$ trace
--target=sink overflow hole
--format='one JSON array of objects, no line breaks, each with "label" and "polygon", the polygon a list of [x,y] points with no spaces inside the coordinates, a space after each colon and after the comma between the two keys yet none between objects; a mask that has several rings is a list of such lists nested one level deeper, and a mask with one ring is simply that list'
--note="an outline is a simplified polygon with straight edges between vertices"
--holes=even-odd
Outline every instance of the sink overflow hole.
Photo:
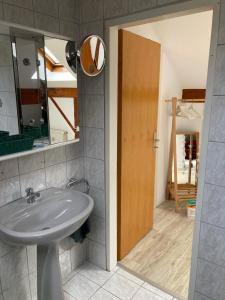
[{"label": "sink overflow hole", "polygon": [[41,229],[42,231],[50,229],[50,227],[46,227]]}]

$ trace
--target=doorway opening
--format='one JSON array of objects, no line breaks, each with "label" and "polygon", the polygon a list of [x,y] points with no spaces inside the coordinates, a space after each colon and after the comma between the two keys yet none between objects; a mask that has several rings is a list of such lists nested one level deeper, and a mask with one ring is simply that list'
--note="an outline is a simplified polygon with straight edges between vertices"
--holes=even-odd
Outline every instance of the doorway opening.
[{"label": "doorway opening", "polygon": [[124,28],[119,31],[119,44],[118,59],[119,63],[118,76],[118,173],[117,181],[118,189],[118,260],[123,267],[163,290],[180,299],[188,299],[188,292],[191,262],[192,244],[199,176],[199,167],[201,163],[201,143],[207,83],[213,12],[209,10],[184,16],[176,17],[142,25]]}]

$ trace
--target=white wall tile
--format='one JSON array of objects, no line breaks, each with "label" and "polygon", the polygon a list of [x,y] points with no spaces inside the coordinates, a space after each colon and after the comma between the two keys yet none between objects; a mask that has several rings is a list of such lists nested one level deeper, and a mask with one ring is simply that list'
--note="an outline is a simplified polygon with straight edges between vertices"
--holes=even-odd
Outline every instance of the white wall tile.
[{"label": "white wall tile", "polygon": [[66,251],[64,253],[60,254],[59,258],[61,270],[61,274],[63,282],[68,276],[69,276],[72,271],[72,268],[70,254],[70,250]]},{"label": "white wall tile", "polygon": [[129,12],[133,12],[131,13],[138,11],[147,9],[156,7],[156,0],[128,0],[129,6]]},{"label": "white wall tile", "polygon": [[21,190],[22,197],[26,195],[25,189],[31,187],[35,190],[33,191],[38,191],[46,189],[46,183],[45,174],[45,170],[43,169],[36,171],[20,176]]},{"label": "white wall tile", "polygon": [[87,0],[82,3],[80,14],[81,12],[81,21],[82,23],[86,23],[98,20],[103,19],[103,0]]},{"label": "white wall tile", "polygon": [[93,214],[100,217],[105,218],[105,191],[92,187],[90,189],[90,193],[89,193],[91,197],[92,197],[94,201],[94,205]]},{"label": "white wall tile", "polygon": [[42,152],[38,153],[37,153],[27,156],[21,157],[18,159],[19,163],[19,170],[20,174],[24,174],[37,170],[43,169],[44,167],[44,153]]},{"label": "white wall tile", "polygon": [[59,164],[46,168],[46,184],[47,188],[54,187],[63,187],[67,182],[67,170],[66,163],[61,163],[63,164]]},{"label": "white wall tile", "polygon": [[21,7],[29,9],[32,9],[33,7],[33,5],[32,0],[5,0],[3,1],[9,4],[15,5]]},{"label": "white wall tile", "polygon": [[[54,17],[58,17],[59,13],[59,9],[58,4],[56,1],[52,0],[33,0],[34,10],[40,13],[41,13],[54,16]],[[30,1],[32,0],[28,0]]]},{"label": "white wall tile", "polygon": [[36,27],[42,30],[50,32],[54,32],[59,33],[59,19],[54,17],[41,14],[37,13],[35,13],[34,16],[35,23],[35,27]]},{"label": "white wall tile", "polygon": [[15,177],[19,174],[18,168],[18,164],[17,159],[11,159],[13,160],[8,160],[0,162],[0,181],[8,178]]},{"label": "white wall tile", "polygon": [[204,198],[202,212],[202,221],[213,225],[218,226],[225,228],[225,217],[224,219],[225,211],[225,188],[208,184],[206,184],[204,190]]},{"label": "white wall tile", "polygon": [[61,163],[66,161],[66,147],[64,146],[62,147],[58,147],[45,152],[45,167],[47,167]]},{"label": "white wall tile", "polygon": [[30,10],[7,4],[3,4],[4,17],[6,21],[18,24],[34,27],[34,19],[33,12]]},{"label": "white wall tile", "polygon": [[103,161],[89,158],[87,158],[86,163],[86,177],[90,185],[97,188],[104,190],[104,163]]},{"label": "white wall tile", "polygon": [[36,273],[37,271],[37,246],[35,245],[31,246],[27,246],[27,250],[28,264],[28,270],[29,274]]},{"label": "white wall tile", "polygon": [[225,95],[225,88],[224,84],[225,76],[225,45],[221,45],[217,47],[216,60],[215,74],[214,83],[214,95]]},{"label": "white wall tile", "polygon": [[66,146],[66,157],[67,161],[70,161],[80,157],[83,156],[83,142],[82,140],[76,143],[70,144]]},{"label": "white wall tile", "polygon": [[225,178],[224,174],[225,164],[225,143],[221,143],[212,142],[208,143],[207,166],[206,169],[205,182],[208,183],[223,186],[225,186]]},{"label": "white wall tile", "polygon": [[91,128],[86,127],[85,132],[85,144],[87,158],[88,157],[103,160],[104,160],[104,131],[103,129]]},{"label": "white wall tile", "polygon": [[105,223],[105,219],[102,218],[94,215],[91,215],[89,219],[90,223],[90,232],[88,238],[103,245],[105,245],[105,239],[106,241],[105,233],[106,235],[105,228],[106,224]]},{"label": "white wall tile", "polygon": [[209,139],[210,141],[221,142],[225,142],[225,133],[224,129],[225,123],[225,97],[220,97],[213,97],[212,108],[210,122],[210,128]]},{"label": "white wall tile", "polygon": [[225,277],[225,269],[219,266],[200,259],[198,259],[197,269],[196,290],[198,292],[210,298],[215,299],[224,299],[225,291],[224,279]]},{"label": "white wall tile", "polygon": [[15,283],[19,281],[28,275],[27,258],[26,249],[24,248],[21,249],[19,248],[0,258],[0,277],[3,291],[12,287]]},{"label": "white wall tile", "polygon": [[4,256],[10,252],[11,252],[16,249],[15,248],[14,246],[11,246],[0,240],[0,257]]},{"label": "white wall tile", "polygon": [[84,120],[85,124],[87,127],[100,128],[104,128],[104,98],[103,96],[99,96],[93,95],[92,96],[88,95],[85,98],[85,115]]},{"label": "white wall tile", "polygon": [[1,181],[0,182],[0,206],[17,199],[21,197],[21,195],[19,177],[16,177]]},{"label": "white wall tile", "polygon": [[83,158],[78,158],[71,161],[67,161],[67,178],[69,179],[73,177],[79,179],[79,178],[83,178],[84,174]]},{"label": "white wall tile", "polygon": [[31,295],[28,276],[24,278],[23,279],[23,280],[16,282],[13,283],[11,287],[3,292],[4,300],[31,300]]},{"label": "white wall tile", "polygon": [[72,270],[74,270],[79,266],[81,265],[86,261],[87,257],[87,250],[88,244],[86,239],[83,243],[75,243],[75,244],[71,249],[70,251],[71,257]]},{"label": "white wall tile", "polygon": [[225,238],[224,240],[225,233],[225,229],[210,225],[202,222],[201,227],[200,236],[199,253],[199,257],[208,261],[224,267],[225,267]]},{"label": "white wall tile", "polygon": [[89,261],[94,264],[104,269],[106,269],[106,250],[105,246],[102,245],[93,241],[89,240],[88,243],[88,253],[87,257],[88,261]]},{"label": "white wall tile", "polygon": [[106,18],[110,18],[121,15],[125,15],[128,11],[128,0],[116,0],[112,1],[110,0],[105,0],[104,3],[104,17]]},{"label": "white wall tile", "polygon": [[225,10],[225,1],[221,1],[220,19],[219,34],[218,43],[221,44],[225,44],[225,20],[223,16],[224,16]]}]

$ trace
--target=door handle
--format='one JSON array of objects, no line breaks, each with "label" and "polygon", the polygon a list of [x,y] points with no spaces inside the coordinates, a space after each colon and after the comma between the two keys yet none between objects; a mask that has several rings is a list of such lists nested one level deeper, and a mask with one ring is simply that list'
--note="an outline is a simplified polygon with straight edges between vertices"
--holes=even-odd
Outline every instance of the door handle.
[{"label": "door handle", "polygon": [[154,131],[153,140],[153,147],[154,149],[158,149],[159,148],[157,144],[158,144],[159,141],[160,143],[160,139],[157,138],[157,133],[158,132]]}]

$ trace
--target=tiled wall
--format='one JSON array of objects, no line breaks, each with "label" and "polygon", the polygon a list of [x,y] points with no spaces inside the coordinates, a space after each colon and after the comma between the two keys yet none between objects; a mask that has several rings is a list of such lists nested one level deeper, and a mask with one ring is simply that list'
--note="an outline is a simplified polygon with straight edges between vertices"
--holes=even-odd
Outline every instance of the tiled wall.
[{"label": "tiled wall", "polygon": [[[200,244],[199,243],[196,290],[195,300],[202,299],[225,299],[225,286],[224,282],[225,274],[225,212],[225,134],[224,130],[225,124],[225,62],[225,1],[223,0],[221,2],[219,35],[216,59],[216,64],[212,102],[212,106],[207,154],[207,165],[206,169],[204,193],[201,221]],[[203,295],[201,299],[199,293]]]},{"label": "tiled wall", "polygon": [[[80,178],[84,175],[83,140],[79,143],[73,144],[45,152],[3,162],[0,163],[0,206],[19,197],[24,195],[25,187],[32,186],[36,190],[44,189],[53,186],[62,186],[72,177]],[[61,35],[78,39],[78,32],[79,14],[77,0],[65,0],[61,1],[53,0],[6,0],[0,3],[0,19],[10,22],[15,23]],[[36,292],[36,246],[30,246],[25,248],[15,247],[11,247],[0,241],[0,299],[9,300],[32,300],[37,299]],[[63,278],[66,278],[70,272],[86,259],[87,247],[87,242],[80,244],[75,244],[71,239],[67,239],[62,242],[60,249],[60,260]],[[82,115],[81,104],[78,111]]]},{"label": "tiled wall", "polygon": [[[105,90],[105,75],[104,72],[96,78],[88,78],[80,73],[79,77],[81,85],[81,96],[83,112],[84,140],[85,174],[92,187],[91,194],[94,196],[96,205],[94,213],[91,218],[91,232],[88,245],[88,259],[101,267],[106,267],[106,242],[105,201],[105,185],[104,142],[105,112],[105,101],[107,101],[104,94]],[[118,0],[114,1],[108,0],[80,0],[80,41],[89,34],[97,34],[104,38],[104,24],[105,20],[124,15],[128,15],[135,12],[153,8],[159,6],[182,1],[166,0]]]},{"label": "tiled wall", "polygon": [[[212,299],[216,300],[225,298],[225,194],[225,85],[225,0],[221,0],[219,34],[217,51],[216,52],[216,69],[214,81],[214,91],[211,97],[212,103],[212,107],[210,125],[210,132],[208,138],[208,147],[206,175],[204,180],[205,184],[201,222],[200,241],[197,260],[197,280],[195,286],[194,300]],[[108,99],[104,99],[104,73],[99,78],[90,79],[82,76],[82,101],[84,105],[83,115],[85,131],[85,171],[87,177],[96,191],[102,195],[97,211],[95,211],[97,217],[92,217],[93,229],[89,251],[89,259],[100,266],[105,266],[105,240],[104,213],[105,203],[103,190],[105,189],[104,162],[103,150],[104,144],[104,104]],[[81,39],[88,34],[94,33],[104,37],[104,20],[112,18],[165,5],[170,5],[189,1],[169,0],[118,0],[114,1],[108,0],[81,0],[81,16],[80,37]]]}]

